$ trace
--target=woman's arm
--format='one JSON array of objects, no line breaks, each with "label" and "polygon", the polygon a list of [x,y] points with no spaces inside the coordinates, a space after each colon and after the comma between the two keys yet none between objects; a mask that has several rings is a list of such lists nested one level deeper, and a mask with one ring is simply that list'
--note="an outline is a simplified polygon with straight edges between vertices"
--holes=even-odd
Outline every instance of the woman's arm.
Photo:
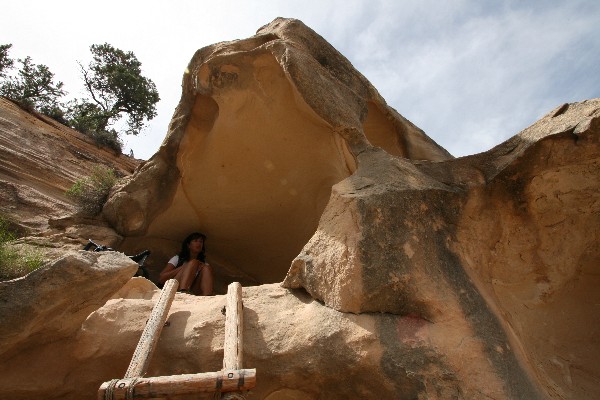
[{"label": "woman's arm", "polygon": [[169,279],[171,279],[175,277],[179,271],[178,270],[173,264],[169,263],[168,263],[166,267],[161,272],[159,276],[159,280],[161,284],[163,284]]}]

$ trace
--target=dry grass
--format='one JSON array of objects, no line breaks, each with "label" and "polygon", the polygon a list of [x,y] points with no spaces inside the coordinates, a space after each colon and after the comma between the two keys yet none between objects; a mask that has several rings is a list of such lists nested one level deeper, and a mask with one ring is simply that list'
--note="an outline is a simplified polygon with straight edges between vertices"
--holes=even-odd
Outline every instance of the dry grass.
[{"label": "dry grass", "polygon": [[22,246],[15,246],[15,242],[17,238],[17,234],[11,228],[10,222],[0,215],[0,280],[8,280],[17,278],[23,276],[40,267],[44,261],[43,256],[40,251]]}]

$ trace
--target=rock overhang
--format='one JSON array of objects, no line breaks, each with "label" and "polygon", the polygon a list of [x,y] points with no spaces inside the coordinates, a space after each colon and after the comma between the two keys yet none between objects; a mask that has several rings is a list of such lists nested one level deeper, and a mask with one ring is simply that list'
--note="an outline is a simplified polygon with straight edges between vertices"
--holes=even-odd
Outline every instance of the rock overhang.
[{"label": "rock overhang", "polygon": [[357,168],[357,155],[376,145],[396,156],[433,160],[447,159],[452,157],[416,127],[389,107],[368,81],[337,50],[298,20],[276,19],[251,38],[209,46],[196,52],[184,75],[182,96],[161,149],[109,200],[104,213],[125,237],[124,248],[139,249],[142,243],[154,245],[156,266],[159,270],[189,232],[200,230],[207,234],[208,260],[224,275],[249,283],[269,283],[282,281],[292,261],[314,233],[330,197],[332,186],[351,176]]}]

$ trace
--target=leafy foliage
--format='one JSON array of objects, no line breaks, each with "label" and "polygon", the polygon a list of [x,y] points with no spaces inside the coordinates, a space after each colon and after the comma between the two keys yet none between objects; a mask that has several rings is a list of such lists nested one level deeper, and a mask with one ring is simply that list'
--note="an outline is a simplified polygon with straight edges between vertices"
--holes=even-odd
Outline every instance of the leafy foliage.
[{"label": "leafy foliage", "polygon": [[18,249],[13,246],[13,242],[17,239],[17,234],[11,229],[10,222],[0,215],[0,280],[14,279],[23,276],[32,271],[40,267],[43,263],[43,258],[41,253],[37,251],[31,250]]},{"label": "leafy foliage", "polygon": [[116,153],[122,153],[123,144],[116,130],[112,129],[103,129],[98,126],[103,124],[99,117],[102,113],[99,107],[95,104],[83,102],[70,102],[69,109],[66,114],[70,126],[79,131],[91,137],[99,145],[113,149]]},{"label": "leafy foliage", "polygon": [[150,120],[156,116],[156,104],[160,99],[154,83],[141,75],[141,63],[132,52],[125,52],[106,43],[101,45],[92,45],[90,49],[94,58],[87,68],[80,64],[85,86],[91,98],[78,101],[73,107],[73,114],[72,119],[85,124],[88,128],[97,131],[108,131],[117,123],[124,120],[126,134],[136,135],[143,129],[145,121]]},{"label": "leafy foliage", "polygon": [[[63,89],[63,82],[54,82],[54,75],[46,65],[33,63],[30,57],[17,60],[22,65],[16,76],[11,79],[5,81],[0,84],[0,94],[15,101],[27,110],[37,110],[45,114],[56,115],[62,115],[61,111],[63,107],[59,101],[66,93]],[[3,57],[7,58],[6,53]]]},{"label": "leafy foliage", "polygon": [[0,78],[2,78],[6,77],[6,71],[13,68],[14,62],[10,57],[9,59],[8,52],[9,50],[12,46],[12,44],[6,44],[4,45],[0,45]]},{"label": "leafy foliage", "polygon": [[55,82],[54,75],[47,66],[34,64],[30,57],[18,60],[21,66],[17,73],[9,76],[8,71],[14,68],[14,61],[8,56],[12,44],[0,45],[0,94],[16,102],[23,108],[30,111],[36,110],[93,138],[99,145],[111,148],[117,152],[122,152],[123,143],[119,137],[120,133],[137,135],[144,127],[145,123],[156,116],[156,104],[160,99],[154,83],[141,75],[141,63],[132,52],[124,52],[106,43],[101,45],[94,45],[90,47],[93,59],[87,67],[80,64],[84,82],[89,98],[75,99],[63,105],[58,99],[66,95],[62,82]]},{"label": "leafy foliage", "polygon": [[92,171],[91,175],[76,181],[72,187],[66,191],[66,195],[75,201],[80,211],[91,216],[97,215],[101,210],[108,197],[110,191],[117,181],[114,170],[101,166],[97,166]]}]

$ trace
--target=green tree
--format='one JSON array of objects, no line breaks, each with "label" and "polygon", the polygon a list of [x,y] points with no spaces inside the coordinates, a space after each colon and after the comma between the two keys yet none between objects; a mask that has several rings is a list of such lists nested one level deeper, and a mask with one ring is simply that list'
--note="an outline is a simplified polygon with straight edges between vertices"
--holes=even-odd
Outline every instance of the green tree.
[{"label": "green tree", "polygon": [[12,67],[12,60],[8,58],[8,50],[12,45],[3,45],[0,51],[0,64],[2,64],[2,69],[0,72],[5,78],[4,82],[0,83],[0,95],[4,96],[18,103],[24,108],[31,110],[37,110],[45,114],[54,117],[63,115],[62,106],[59,99],[67,93],[63,89],[63,82],[54,82],[54,75],[45,64],[34,64],[29,56],[24,59],[17,60],[22,65],[16,76],[10,77],[6,77],[4,70]]},{"label": "green tree", "polygon": [[108,122],[102,118],[102,111],[97,105],[89,102],[76,100],[69,103],[67,112],[68,124],[75,129],[89,136],[98,144],[115,150],[117,154],[121,153],[123,144],[116,130],[112,129],[104,128]]},{"label": "green tree", "polygon": [[85,86],[90,98],[76,101],[70,104],[71,111],[70,116],[74,127],[83,131],[108,132],[115,135],[114,125],[124,122],[125,134],[137,135],[144,127],[145,122],[153,119],[156,115],[156,104],[160,99],[154,83],[141,74],[141,63],[132,52],[125,52],[106,43],[101,45],[92,45],[90,48],[93,58],[87,68],[80,63],[81,70]]},{"label": "green tree", "polygon": [[4,45],[0,45],[0,78],[5,78],[6,76],[6,71],[12,68],[14,63],[14,62],[8,55],[9,50],[12,46],[12,44],[6,44]]}]

